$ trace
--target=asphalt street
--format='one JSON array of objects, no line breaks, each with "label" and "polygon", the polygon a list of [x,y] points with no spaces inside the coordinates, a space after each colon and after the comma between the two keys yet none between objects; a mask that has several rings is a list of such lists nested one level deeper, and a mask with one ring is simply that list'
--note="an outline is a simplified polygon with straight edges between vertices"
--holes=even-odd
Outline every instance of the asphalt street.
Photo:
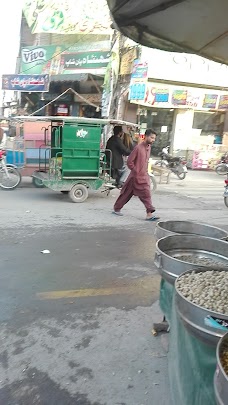
[{"label": "asphalt street", "polygon": [[[11,192],[0,191],[0,228],[1,232],[0,249],[0,405],[157,405],[170,405],[167,366],[168,335],[153,337],[151,331],[153,323],[162,319],[158,304],[160,279],[153,263],[155,248],[154,229],[156,224],[144,222],[144,208],[138,199],[134,198],[125,208],[123,217],[115,217],[111,212],[118,191],[114,190],[108,198],[93,192],[84,204],[72,204],[66,195],[46,189],[35,189],[25,180],[21,187]],[[228,211],[223,202],[223,179],[212,173],[190,172],[185,181],[178,181],[172,176],[170,185],[161,184],[153,197],[157,212],[163,220],[174,219],[196,220],[228,229]],[[44,254],[43,249],[51,253]]]}]

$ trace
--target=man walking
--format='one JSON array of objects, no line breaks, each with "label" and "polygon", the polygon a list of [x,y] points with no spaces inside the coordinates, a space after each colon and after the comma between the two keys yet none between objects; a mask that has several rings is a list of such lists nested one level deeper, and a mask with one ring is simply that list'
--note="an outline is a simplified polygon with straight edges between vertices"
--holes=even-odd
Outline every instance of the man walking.
[{"label": "man walking", "polygon": [[111,150],[112,154],[110,159],[110,154],[106,151],[107,161],[110,165],[110,161],[111,159],[111,170],[112,178],[116,180],[116,186],[120,188],[120,181],[121,173],[120,171],[123,167],[123,156],[127,156],[131,154],[131,150],[125,147],[121,138],[123,134],[123,131],[122,126],[115,126],[114,129],[114,135],[111,137],[109,139],[106,146],[106,150]]},{"label": "man walking", "polygon": [[138,196],[144,205],[146,209],[146,221],[155,221],[159,219],[154,213],[155,209],[152,204],[151,196],[150,179],[148,173],[148,161],[150,157],[151,149],[151,145],[155,142],[156,138],[156,133],[151,129],[147,129],[145,133],[145,140],[141,143],[135,147],[130,156],[128,157],[127,164],[131,172],[121,191],[121,192],[114,206],[114,214],[117,215],[122,216],[121,210],[126,203],[131,199],[133,195]]}]

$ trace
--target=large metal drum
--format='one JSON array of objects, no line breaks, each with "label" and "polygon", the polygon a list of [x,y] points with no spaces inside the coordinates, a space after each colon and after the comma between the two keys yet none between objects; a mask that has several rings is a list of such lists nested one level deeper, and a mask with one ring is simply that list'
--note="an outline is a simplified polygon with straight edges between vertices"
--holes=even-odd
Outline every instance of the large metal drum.
[{"label": "large metal drum", "polygon": [[169,236],[176,234],[186,234],[190,235],[191,234],[219,239],[223,239],[228,237],[228,233],[226,231],[216,227],[201,223],[194,222],[190,221],[161,221],[156,224],[155,232],[155,236],[156,240],[158,240],[164,237]]},{"label": "large metal drum", "polygon": [[[196,304],[184,297],[177,287],[178,280],[185,275],[192,272],[192,270],[185,272],[176,279],[175,286],[175,299],[176,309],[178,314],[187,330],[193,335],[205,343],[214,346],[216,346],[221,338],[226,334],[226,327],[222,326],[223,322],[224,324],[228,323],[228,316],[217,312],[212,311]],[[195,270],[194,269],[195,273],[205,272],[209,269],[200,268]],[[228,271],[228,267],[227,269],[222,269],[217,271]],[[224,290],[228,287],[224,285]]]},{"label": "large metal drum", "polygon": [[224,346],[226,346],[228,351],[228,332],[219,342],[217,348],[216,354],[217,360],[217,367],[214,379],[215,396],[216,396],[217,405],[227,405],[228,403],[228,377],[224,370],[224,369],[221,363],[221,356],[224,349]]},{"label": "large metal drum", "polygon": [[[175,279],[185,271],[200,267],[215,269],[215,263],[218,263],[218,267],[228,266],[228,245],[226,241],[194,235],[173,235],[160,239],[156,244],[156,250],[154,262],[161,276],[171,284],[175,284]],[[182,260],[184,256],[185,260]]]}]

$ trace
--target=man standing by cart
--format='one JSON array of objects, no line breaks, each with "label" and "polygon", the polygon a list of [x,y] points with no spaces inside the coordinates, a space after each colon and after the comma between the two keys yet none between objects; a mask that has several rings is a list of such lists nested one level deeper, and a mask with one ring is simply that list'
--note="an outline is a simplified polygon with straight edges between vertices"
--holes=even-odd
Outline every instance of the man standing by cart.
[{"label": "man standing by cart", "polygon": [[111,150],[112,154],[110,160],[110,154],[108,153],[106,154],[109,165],[111,160],[111,170],[112,178],[116,180],[116,185],[119,189],[120,185],[121,170],[123,167],[123,156],[127,156],[130,155],[131,151],[130,149],[126,148],[122,141],[123,131],[122,126],[115,126],[114,128],[114,132],[113,136],[109,139],[106,146],[106,150]]},{"label": "man standing by cart", "polygon": [[155,142],[156,138],[156,133],[151,129],[147,129],[145,133],[145,138],[143,142],[136,146],[128,158],[127,165],[131,172],[128,178],[123,186],[120,194],[114,206],[114,210],[113,212],[115,215],[122,216],[121,210],[126,203],[134,196],[138,196],[144,205],[146,209],[146,221],[155,221],[159,219],[155,214],[155,209],[152,204],[150,183],[150,179],[148,173],[148,161],[150,157],[151,151],[151,145]]}]

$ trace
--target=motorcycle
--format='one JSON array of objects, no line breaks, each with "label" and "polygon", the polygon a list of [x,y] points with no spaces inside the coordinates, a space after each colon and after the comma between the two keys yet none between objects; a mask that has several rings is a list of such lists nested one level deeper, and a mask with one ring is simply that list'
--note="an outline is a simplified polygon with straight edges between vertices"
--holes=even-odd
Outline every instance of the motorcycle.
[{"label": "motorcycle", "polygon": [[167,146],[168,147],[162,149],[162,152],[159,153],[159,156],[161,156],[160,160],[155,162],[155,165],[158,166],[170,169],[180,180],[184,180],[188,171],[187,170],[186,161],[181,157],[172,157],[169,153],[169,147]]},{"label": "motorcycle", "polygon": [[227,174],[227,180],[226,178],[225,183],[224,198],[224,202],[227,208],[228,206],[228,172]]},{"label": "motorcycle", "polygon": [[228,152],[226,152],[221,158],[220,162],[219,163],[215,168],[216,173],[219,175],[226,175],[224,174],[228,173]]},{"label": "motorcycle", "polygon": [[20,184],[21,180],[21,175],[15,165],[9,164],[6,163],[6,151],[4,150],[0,150],[0,188],[4,189],[5,190],[10,190],[14,189]]}]

